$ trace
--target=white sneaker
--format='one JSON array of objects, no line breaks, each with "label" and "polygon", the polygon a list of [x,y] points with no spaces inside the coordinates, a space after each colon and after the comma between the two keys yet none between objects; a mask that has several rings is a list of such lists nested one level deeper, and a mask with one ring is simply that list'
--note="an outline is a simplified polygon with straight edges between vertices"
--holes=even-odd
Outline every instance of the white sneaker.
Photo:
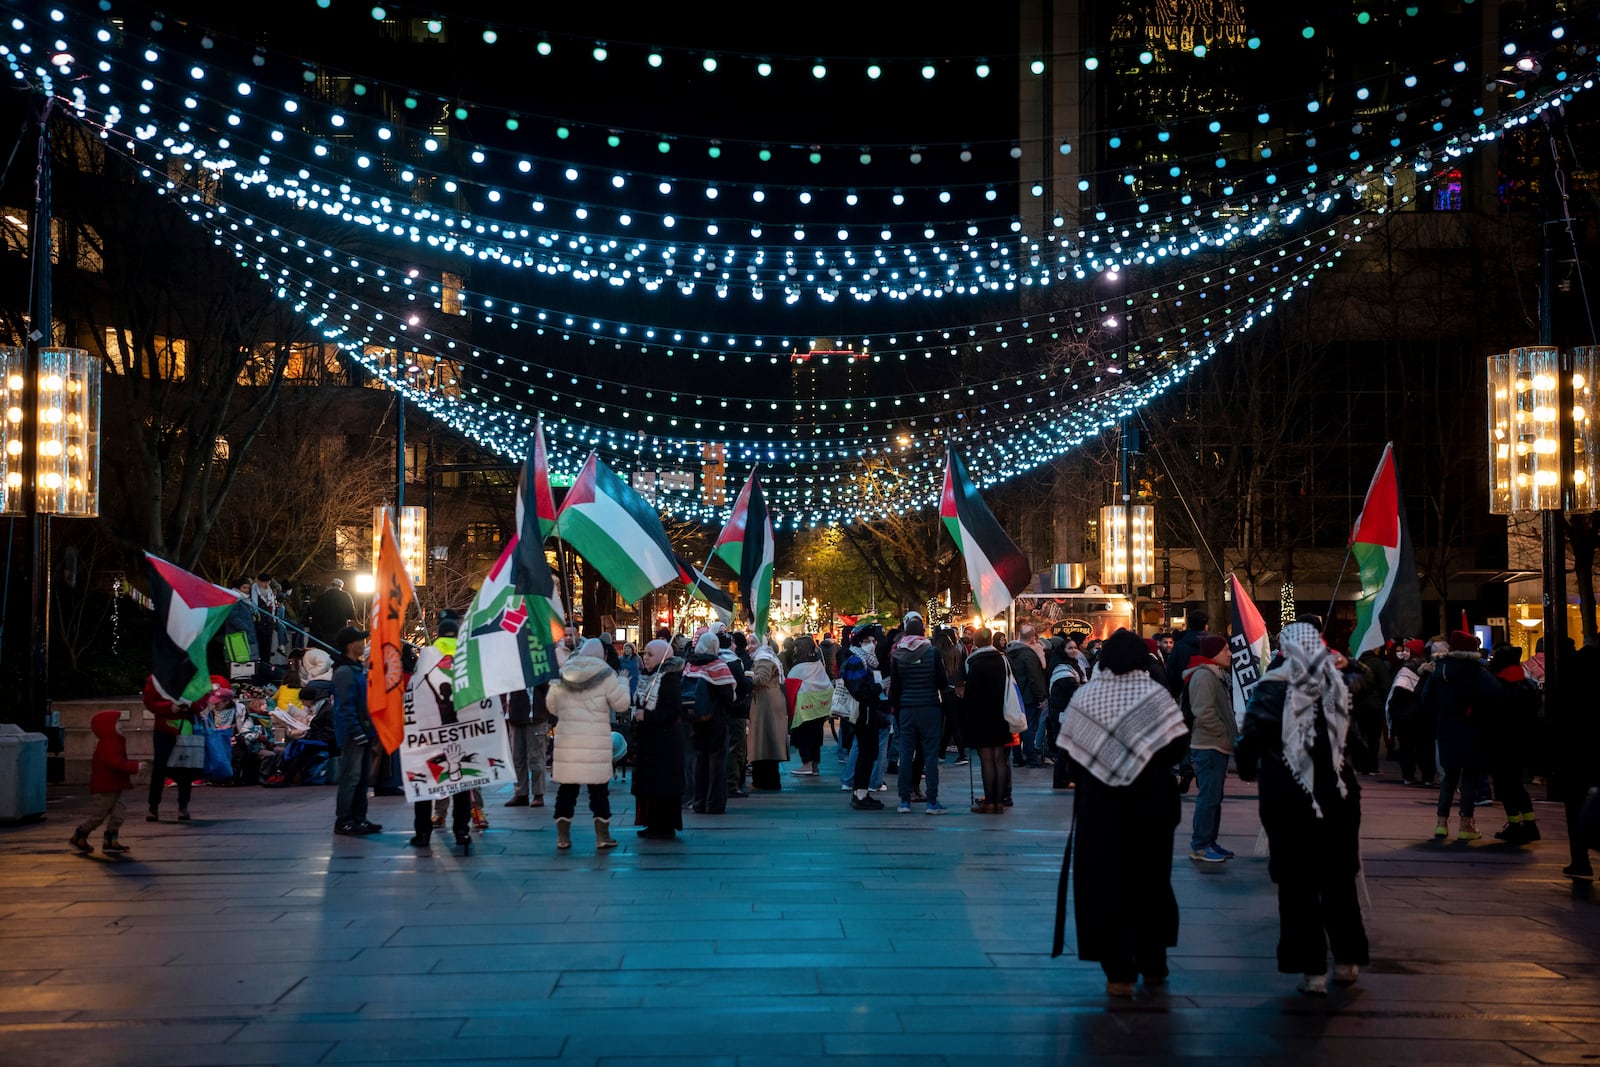
[{"label": "white sneaker", "polygon": [[1359,966],[1355,964],[1336,964],[1333,969],[1333,980],[1336,984],[1347,985],[1357,983],[1359,976]]},{"label": "white sneaker", "polygon": [[1305,974],[1298,986],[1298,992],[1308,996],[1327,996],[1327,979],[1325,975],[1319,974]]}]

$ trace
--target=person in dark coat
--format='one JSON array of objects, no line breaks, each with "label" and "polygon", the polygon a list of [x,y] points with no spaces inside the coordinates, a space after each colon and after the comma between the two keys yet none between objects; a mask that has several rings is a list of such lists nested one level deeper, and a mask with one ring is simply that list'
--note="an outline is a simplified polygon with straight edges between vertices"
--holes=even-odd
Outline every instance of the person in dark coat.
[{"label": "person in dark coat", "polygon": [[1566,814],[1571,861],[1562,874],[1576,880],[1593,880],[1594,874],[1589,851],[1598,844],[1592,818],[1584,818],[1586,811],[1592,815],[1597,805],[1587,802],[1590,790],[1600,786],[1600,717],[1594,713],[1593,694],[1600,689],[1600,646],[1589,644],[1577,650],[1569,638],[1560,652],[1559,693],[1546,693],[1546,712],[1555,746],[1551,762],[1553,794],[1563,802]]},{"label": "person in dark coat", "polygon": [[330,646],[334,646],[334,638],[340,630],[353,623],[358,617],[353,597],[345,590],[343,580],[335,578],[328,588],[316,597],[309,609],[308,628],[316,639]]},{"label": "person in dark coat", "polygon": [[649,839],[672,839],[682,827],[683,757],[683,732],[680,726],[682,659],[673,656],[670,643],[659,639],[648,642],[640,658],[640,680],[632,698],[634,765],[631,791],[636,799],[636,823],[639,827],[638,836]]},{"label": "person in dark coat", "polygon": [[852,776],[850,782],[852,793],[851,805],[853,810],[882,810],[884,804],[871,795],[871,781],[878,754],[880,732],[890,724],[887,699],[883,686],[883,674],[878,655],[879,643],[883,637],[882,627],[874,623],[860,623],[851,634],[846,656],[839,665],[839,676],[848,692],[858,705]]},{"label": "person in dark coat", "polygon": [[1424,641],[1413,639],[1402,643],[1396,651],[1398,663],[1386,699],[1385,713],[1398,750],[1402,784],[1435,788],[1434,732],[1421,713],[1420,704],[1424,665],[1428,663]]},{"label": "person in dark coat", "polygon": [[1521,663],[1522,649],[1507,644],[1496,647],[1487,667],[1501,684],[1503,697],[1496,716],[1486,724],[1488,761],[1493,780],[1495,797],[1500,801],[1507,817],[1506,825],[1494,835],[1496,839],[1515,844],[1528,844],[1541,839],[1536,816],[1524,780],[1530,743],[1537,725],[1539,694],[1531,680],[1527,678]]},{"label": "person in dark coat", "polygon": [[1188,612],[1187,627],[1176,637],[1172,653],[1166,659],[1166,682],[1169,692],[1176,701],[1184,689],[1183,671],[1187,669],[1191,659],[1199,653],[1199,641],[1208,633],[1209,613],[1204,609],[1195,609]]},{"label": "person in dark coat", "polygon": [[[1068,655],[1064,641],[1051,652],[1049,667],[1049,691],[1045,724],[1045,751],[1057,752],[1057,740],[1062,719],[1073,696],[1085,680],[1074,656]],[[1059,789],[1070,788],[1075,780],[1074,770],[1070,760],[1064,756],[1058,755],[1054,762],[1052,788]]]},{"label": "person in dark coat", "polygon": [[1497,717],[1504,699],[1499,683],[1490,674],[1478,653],[1479,641],[1475,634],[1458,631],[1449,636],[1450,653],[1440,662],[1423,689],[1422,712],[1436,722],[1439,759],[1442,769],[1434,839],[1443,839],[1449,836],[1448,818],[1452,798],[1460,786],[1460,820],[1457,841],[1479,840],[1483,835],[1475,827],[1474,806],[1484,766],[1483,725]]},{"label": "person in dark coat", "polygon": [[983,795],[973,804],[972,811],[978,814],[1004,814],[1003,801],[1007,794],[1006,746],[1011,742],[1011,730],[1004,718],[1005,688],[1007,684],[1007,660],[1004,653],[993,645],[991,632],[983,629],[976,637],[973,650],[966,660],[966,689],[961,705],[964,737],[976,752],[982,773]]},{"label": "person in dark coat", "polygon": [[1350,700],[1335,654],[1328,650],[1315,626],[1298,622],[1284,628],[1278,641],[1282,658],[1252,691],[1234,761],[1243,781],[1258,781],[1260,818],[1270,845],[1269,872],[1279,891],[1280,935],[1276,957],[1280,973],[1303,975],[1298,990],[1307,995],[1327,994],[1327,957],[1331,947],[1336,983],[1353,983],[1368,960],[1368,945],[1355,884],[1360,868],[1359,838],[1360,820],[1359,787],[1346,752],[1351,741]]},{"label": "person in dark coat", "polygon": [[[1076,868],[1073,883],[1079,958],[1101,963],[1108,996],[1132,997],[1136,978],[1142,975],[1147,988],[1162,986],[1168,977],[1166,950],[1177,944],[1179,912],[1171,881],[1174,833],[1180,818],[1179,796],[1171,769],[1183,748],[1187,734],[1179,708],[1165,688],[1148,674],[1145,641],[1123,628],[1105,640],[1094,676],[1073,695],[1057,743],[1080,767],[1074,811]],[[1058,930],[1065,916],[1057,913]]]}]

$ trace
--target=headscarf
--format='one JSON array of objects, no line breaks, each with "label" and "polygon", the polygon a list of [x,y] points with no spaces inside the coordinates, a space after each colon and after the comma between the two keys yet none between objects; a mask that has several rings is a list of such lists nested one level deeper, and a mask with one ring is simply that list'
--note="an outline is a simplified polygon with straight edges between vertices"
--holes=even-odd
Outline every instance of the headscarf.
[{"label": "headscarf", "polygon": [[672,656],[673,652],[670,642],[659,639],[654,639],[646,644],[644,650],[644,656],[654,657],[655,669],[659,669],[666,660]]},{"label": "headscarf", "polygon": [[601,660],[605,659],[602,642],[597,638],[592,637],[583,641],[574,655],[581,656],[589,656]]},{"label": "headscarf", "polygon": [[1314,794],[1315,769],[1312,752],[1316,742],[1316,711],[1321,707],[1339,795],[1347,796],[1347,787],[1342,775],[1345,741],[1349,725],[1350,694],[1320,633],[1310,624],[1296,622],[1282,629],[1278,640],[1284,660],[1264,675],[1264,680],[1276,678],[1286,684],[1281,730],[1284,763],[1297,783],[1311,799],[1314,813],[1320,819],[1323,814]]},{"label": "headscarf", "polygon": [[672,645],[664,640],[656,639],[647,643],[644,649],[644,657],[657,656],[654,667],[643,669],[641,660],[641,676],[646,680],[636,687],[632,697],[633,705],[648,710],[655,710],[662,680],[666,676],[663,667],[665,662],[672,654]]},{"label": "headscarf", "polygon": [[720,642],[716,633],[707,629],[701,633],[694,646],[694,651],[696,655],[718,656],[720,652]]},{"label": "headscarf", "polygon": [[[1163,684],[1157,683],[1146,670],[1131,669],[1125,672],[1101,671],[1077,689],[1062,721],[1058,743],[1078,764],[1108,786],[1121,788],[1135,781],[1159,750],[1187,733],[1180,710]],[[1142,639],[1122,629],[1105,643],[1115,662],[1125,644],[1140,657],[1144,656]]]}]

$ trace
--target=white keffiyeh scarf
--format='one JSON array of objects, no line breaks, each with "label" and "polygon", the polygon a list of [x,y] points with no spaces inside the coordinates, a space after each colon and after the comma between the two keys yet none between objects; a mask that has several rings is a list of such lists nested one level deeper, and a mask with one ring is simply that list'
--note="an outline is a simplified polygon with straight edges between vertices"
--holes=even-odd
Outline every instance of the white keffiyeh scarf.
[{"label": "white keffiyeh scarf", "polygon": [[1101,671],[1077,690],[1062,721],[1058,743],[1079,765],[1110,787],[1128,786],[1142,772],[1158,750],[1186,734],[1181,712],[1167,690],[1143,670],[1134,670],[1122,675]]},{"label": "white keffiyeh scarf", "polygon": [[1264,680],[1275,678],[1287,683],[1280,731],[1285,765],[1297,783],[1311,799],[1314,813],[1319,819],[1324,815],[1315,797],[1313,749],[1316,739],[1316,710],[1321,706],[1339,794],[1348,796],[1343,774],[1345,741],[1349,725],[1350,696],[1334,660],[1317,630],[1307,623],[1294,623],[1282,630],[1279,641],[1284,661],[1264,675]]}]

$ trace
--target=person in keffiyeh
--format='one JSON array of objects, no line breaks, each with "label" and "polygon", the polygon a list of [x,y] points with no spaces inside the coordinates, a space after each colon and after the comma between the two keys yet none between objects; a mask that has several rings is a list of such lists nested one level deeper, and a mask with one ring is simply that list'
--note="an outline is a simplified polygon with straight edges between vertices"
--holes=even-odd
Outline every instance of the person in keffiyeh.
[{"label": "person in keffiyeh", "polygon": [[1163,985],[1168,977],[1166,950],[1177,944],[1178,906],[1171,884],[1173,838],[1181,813],[1173,768],[1183,750],[1186,734],[1181,712],[1168,691],[1148,673],[1145,641],[1123,628],[1104,641],[1098,666],[1091,679],[1077,690],[1066,710],[1056,742],[1078,766],[1075,820],[1076,868],[1073,879],[1078,957],[1102,964],[1109,996],[1132,997],[1136,978],[1142,975],[1147,988]]},{"label": "person in keffiyeh", "polygon": [[1359,842],[1360,817],[1359,788],[1345,751],[1350,732],[1350,698],[1340,673],[1338,656],[1329,650],[1315,626],[1298,621],[1284,628],[1279,639],[1282,662],[1268,670],[1251,694],[1235,758],[1241,779],[1258,780],[1260,818],[1271,849],[1269,871],[1279,890],[1280,936],[1277,953],[1279,972],[1303,975],[1299,990],[1308,995],[1325,995],[1327,958],[1331,947],[1336,983],[1353,983],[1368,958],[1368,942],[1360,911],[1356,882],[1360,867]]}]

